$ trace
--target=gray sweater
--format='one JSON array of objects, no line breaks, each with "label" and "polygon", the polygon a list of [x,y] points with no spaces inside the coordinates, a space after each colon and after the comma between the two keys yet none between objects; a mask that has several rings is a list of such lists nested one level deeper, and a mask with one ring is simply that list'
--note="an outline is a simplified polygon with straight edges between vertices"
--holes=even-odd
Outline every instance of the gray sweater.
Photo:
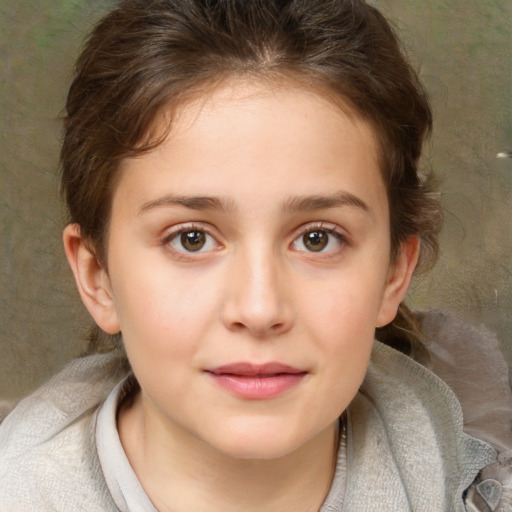
[{"label": "gray sweater", "polygon": [[[491,445],[464,433],[461,407],[453,391],[436,375],[408,357],[376,341],[365,381],[347,411],[347,443],[341,446],[336,474],[321,512],[362,512],[369,511],[392,512],[413,510],[417,512],[465,511],[464,496],[468,492],[468,510],[511,510],[499,504],[502,492],[492,473],[490,478],[477,477],[482,469],[498,464],[496,451]],[[34,393],[20,402],[0,426],[0,512],[81,511],[155,511],[131,469],[119,442],[115,425],[118,391],[112,389],[127,376],[118,353],[79,358]]]}]

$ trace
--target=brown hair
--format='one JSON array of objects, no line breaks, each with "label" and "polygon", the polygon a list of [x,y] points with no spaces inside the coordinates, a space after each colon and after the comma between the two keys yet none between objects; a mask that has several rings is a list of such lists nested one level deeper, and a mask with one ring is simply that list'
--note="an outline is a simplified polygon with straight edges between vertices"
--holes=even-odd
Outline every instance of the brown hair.
[{"label": "brown hair", "polygon": [[361,0],[124,0],[96,26],[77,61],[76,74],[67,98],[64,139],[61,153],[62,185],[71,221],[79,224],[82,235],[95,248],[98,258],[104,262],[105,240],[115,179],[121,160],[153,148],[162,138],[151,138],[151,127],[164,106],[171,111],[186,95],[200,92],[226,77],[249,75],[262,78],[287,78],[331,94],[349,104],[354,111],[373,126],[380,145],[380,163],[389,196],[392,252],[395,256],[402,242],[413,233],[421,237],[421,267],[430,266],[437,252],[437,235],[441,221],[441,210],[431,191],[431,179],[417,170],[423,142],[431,130],[432,116],[426,94],[406,58],[390,25],[375,8]]}]

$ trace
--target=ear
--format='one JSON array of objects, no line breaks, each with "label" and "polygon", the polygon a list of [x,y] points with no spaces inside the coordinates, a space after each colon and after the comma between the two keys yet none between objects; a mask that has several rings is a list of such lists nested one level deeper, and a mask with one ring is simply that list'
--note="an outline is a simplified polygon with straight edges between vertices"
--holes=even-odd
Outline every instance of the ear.
[{"label": "ear", "polygon": [[406,241],[401,244],[400,251],[395,260],[390,267],[389,273],[381,305],[377,319],[377,323],[376,327],[381,327],[388,324],[393,321],[397,313],[398,307],[405,297],[411,281],[413,273],[418,261],[420,249],[420,242],[418,236],[411,236]]},{"label": "ear", "polygon": [[101,266],[89,244],[81,237],[79,224],[68,224],[64,230],[63,239],[66,256],[74,276],[76,284],[82,300],[91,315],[99,327],[107,333],[112,334],[119,332],[120,328],[110,281],[107,271]]}]

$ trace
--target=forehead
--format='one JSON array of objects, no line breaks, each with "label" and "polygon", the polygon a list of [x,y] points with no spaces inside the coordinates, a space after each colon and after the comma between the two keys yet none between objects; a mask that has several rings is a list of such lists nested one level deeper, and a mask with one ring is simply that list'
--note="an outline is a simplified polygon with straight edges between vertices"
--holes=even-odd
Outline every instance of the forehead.
[{"label": "forehead", "polygon": [[[341,130],[336,134],[342,137],[346,127],[340,125],[339,120],[349,119],[352,125],[349,130],[359,132],[368,139],[367,149],[377,157],[379,143],[377,134],[370,122],[365,121],[348,99],[318,80],[308,80],[298,77],[276,74],[276,76],[256,76],[246,75],[225,77],[218,80],[199,84],[184,92],[175,101],[171,101],[159,110],[147,130],[145,141],[154,141],[178,144],[188,128],[207,128],[209,121],[212,128],[215,123],[217,128],[233,125],[240,127],[240,122],[251,116],[254,122],[264,117],[254,115],[261,104],[274,102],[273,110],[268,112],[272,124],[267,124],[269,136],[279,123],[286,124],[290,117],[307,123],[319,120],[325,127],[333,128],[336,123]],[[311,133],[304,129],[304,137],[309,136],[313,143]],[[243,137],[243,133],[239,133],[239,138]]]},{"label": "forehead", "polygon": [[[289,83],[271,84],[265,81],[231,80],[179,104],[176,108],[162,111],[158,120],[157,131],[164,131],[170,128],[164,141],[151,152],[122,162],[119,184],[131,189],[136,195],[144,189],[149,192],[153,181],[154,194],[165,181],[171,193],[177,186],[179,194],[209,194],[213,191],[234,193],[242,200],[245,192],[251,198],[259,190],[268,198],[282,199],[283,189],[288,189],[292,195],[323,195],[329,187],[333,193],[339,188],[367,189],[375,196],[385,192],[378,167],[377,142],[372,128],[347,106],[319,92]],[[157,173],[163,182],[157,185]]]}]

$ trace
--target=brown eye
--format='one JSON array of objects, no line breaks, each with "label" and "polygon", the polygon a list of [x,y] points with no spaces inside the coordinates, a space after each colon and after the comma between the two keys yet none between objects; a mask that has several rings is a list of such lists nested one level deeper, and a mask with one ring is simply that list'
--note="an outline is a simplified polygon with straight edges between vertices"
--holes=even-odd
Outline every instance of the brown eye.
[{"label": "brown eye", "polygon": [[180,241],[182,246],[186,251],[191,252],[195,252],[199,251],[205,247],[206,241],[206,235],[204,232],[196,230],[191,230],[180,233]]},{"label": "brown eye", "polygon": [[331,228],[327,228],[311,226],[309,230],[302,232],[292,243],[291,248],[296,251],[308,253],[321,253],[326,256],[336,254],[344,248],[347,244],[345,236],[337,231],[335,227]]},{"label": "brown eye", "polygon": [[195,253],[199,254],[214,251],[222,247],[215,238],[206,231],[202,229],[191,226],[181,230],[177,231],[169,236],[164,240],[164,244],[168,245],[176,252],[186,254],[191,254]]},{"label": "brown eye", "polygon": [[319,231],[311,231],[304,234],[302,238],[303,239],[303,243],[306,249],[313,252],[320,252],[324,250],[327,246],[329,239],[329,235],[324,231],[317,230]]}]

